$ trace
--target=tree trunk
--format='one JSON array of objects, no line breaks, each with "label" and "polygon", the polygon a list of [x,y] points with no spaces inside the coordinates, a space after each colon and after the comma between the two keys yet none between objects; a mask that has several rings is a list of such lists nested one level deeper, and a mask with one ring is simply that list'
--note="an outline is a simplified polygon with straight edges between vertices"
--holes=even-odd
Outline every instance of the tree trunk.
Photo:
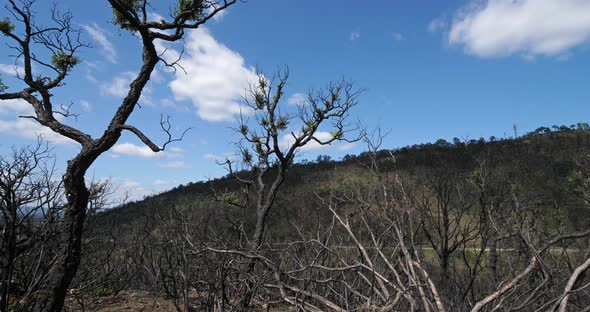
[{"label": "tree trunk", "polygon": [[[250,250],[253,252],[258,251],[262,245],[264,238],[265,231],[266,221],[270,207],[266,208],[267,207],[257,210],[257,220],[254,235],[251,243]],[[251,280],[247,280],[247,289],[244,295],[244,299],[242,303],[242,309],[245,311],[249,309],[250,303],[252,299],[253,293],[252,289],[254,285]],[[254,272],[256,264],[257,259],[251,259],[248,263],[245,276],[249,276]]]},{"label": "tree trunk", "polygon": [[[259,190],[257,204],[257,218],[254,235],[251,242],[250,251],[255,252],[259,250],[263,244],[267,219],[279,189],[284,179],[285,170],[284,168],[280,168],[274,181],[267,194],[265,194],[263,185]],[[252,281],[248,281],[247,284],[248,289],[245,294],[242,306],[244,310],[248,309],[253,295],[252,289],[253,285]],[[246,276],[254,272],[257,259],[251,259],[248,264]],[[258,177],[261,182],[263,177]]]},{"label": "tree trunk", "polygon": [[492,237],[490,244],[489,265],[493,278],[496,283],[499,281],[499,274],[497,265],[498,263],[497,241],[497,240],[493,238]]},{"label": "tree trunk", "polygon": [[440,265],[439,263],[440,271],[440,287],[445,296],[449,296],[450,283],[449,266],[449,261],[450,255],[445,252],[440,259]]},{"label": "tree trunk", "polygon": [[76,273],[79,265],[81,257],[82,235],[89,197],[89,193],[84,180],[85,173],[89,165],[81,165],[80,157],[69,162],[67,171],[63,178],[65,191],[67,196],[67,205],[63,217],[63,221],[58,238],[60,248],[54,264],[51,269],[45,282],[40,286],[40,290],[34,293],[30,306],[32,311],[49,312],[55,312],[62,311],[68,288]]},{"label": "tree trunk", "polygon": [[2,274],[0,282],[1,287],[0,292],[0,312],[6,312],[8,307],[8,302],[12,277],[13,264],[16,252],[15,221],[15,216],[13,215],[11,220],[9,220],[10,224],[10,227],[6,234],[4,238],[7,246],[6,263],[3,263]]},{"label": "tree trunk", "polygon": [[252,242],[251,247],[250,246],[251,251],[255,251],[259,249],[262,245],[264,239],[266,223],[267,217],[269,212],[268,208],[264,207],[259,212],[257,216],[257,222],[256,220],[255,230]]}]

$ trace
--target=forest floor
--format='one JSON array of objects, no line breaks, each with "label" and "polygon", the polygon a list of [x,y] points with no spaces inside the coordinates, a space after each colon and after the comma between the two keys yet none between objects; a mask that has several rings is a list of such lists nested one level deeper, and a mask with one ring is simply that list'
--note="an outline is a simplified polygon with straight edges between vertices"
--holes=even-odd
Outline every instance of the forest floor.
[{"label": "forest floor", "polygon": [[[71,294],[67,297],[64,311],[69,312],[121,312],[125,311],[166,312],[175,312],[177,311],[172,300],[152,292],[136,290],[124,290],[113,296],[85,296],[77,298]],[[260,307],[252,311],[285,312],[294,310],[287,307],[274,307],[268,308],[264,307]]]},{"label": "forest floor", "polygon": [[74,312],[93,311],[108,312],[131,311],[144,311],[149,312],[153,311],[172,312],[177,312],[172,301],[161,296],[145,291],[122,291],[113,296],[85,296],[81,298],[77,298],[72,295],[66,299],[66,311]]}]

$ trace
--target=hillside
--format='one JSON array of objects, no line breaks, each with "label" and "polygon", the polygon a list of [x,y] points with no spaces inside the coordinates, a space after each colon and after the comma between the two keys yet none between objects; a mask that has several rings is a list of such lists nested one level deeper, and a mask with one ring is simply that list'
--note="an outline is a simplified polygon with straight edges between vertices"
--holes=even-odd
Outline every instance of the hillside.
[{"label": "hillside", "polygon": [[[504,181],[506,185],[518,185],[527,192],[528,196],[535,198],[535,203],[547,218],[548,225],[556,209],[565,213],[568,225],[573,229],[584,229],[590,221],[590,211],[584,207],[584,202],[572,194],[567,178],[585,155],[590,154],[590,134],[583,130],[571,130],[566,127],[552,131],[548,128],[541,128],[516,139],[482,139],[462,142],[457,139],[453,144],[442,140],[432,143],[409,146],[391,150],[383,149],[376,154],[381,163],[381,169],[391,173],[394,169],[419,179],[427,176],[436,168],[445,167],[467,178],[484,162],[491,163],[505,174]],[[316,162],[298,163],[291,168],[271,214],[270,236],[274,237],[302,217],[314,214],[318,206],[314,194],[334,184],[342,188],[350,187],[371,181],[371,175],[366,169],[370,161],[368,153],[357,155],[347,155],[337,162],[321,155]],[[220,204],[213,202],[213,191],[233,191],[239,186],[231,177],[225,177],[213,180],[180,185],[168,191],[100,213],[96,220],[98,224],[109,224],[120,228],[138,221],[142,217],[152,213],[165,214],[170,207],[183,206],[202,208],[207,203],[218,208]],[[227,214],[237,213],[232,207],[226,207],[222,211],[216,210],[212,218],[227,218]],[[248,221],[249,213],[242,211],[238,213]],[[391,159],[390,154],[395,157],[395,165]]]},{"label": "hillside", "polygon": [[[346,156],[338,162],[321,155],[317,161],[295,164],[289,170],[268,217],[262,244],[252,248],[259,214],[255,205],[235,205],[243,200],[253,200],[257,195],[229,176],[210,181],[191,183],[151,197],[92,215],[86,231],[82,265],[74,284],[78,292],[76,300],[92,303],[106,296],[115,300],[119,292],[147,291],[154,298],[172,299],[176,308],[184,305],[196,310],[210,310],[218,304],[228,304],[240,311],[240,301],[252,299],[251,308],[257,311],[288,308],[292,297],[319,308],[312,311],[344,310],[343,305],[362,306],[367,297],[387,302],[387,296],[373,291],[377,286],[385,293],[406,287],[415,297],[426,291],[421,285],[431,285],[431,302],[437,303],[439,290],[445,305],[454,311],[466,311],[510,280],[514,282],[507,306],[520,306],[525,295],[532,304],[520,310],[535,311],[560,295],[565,283],[588,255],[590,180],[590,135],[584,126],[576,129],[554,127],[554,131],[544,128],[515,139],[438,142]],[[407,302],[398,302],[402,310],[411,310],[415,300],[406,296]],[[588,306],[587,298],[579,295],[575,307]],[[244,171],[237,174],[242,179],[251,173]],[[274,168],[264,177],[270,181]],[[524,275],[527,283],[519,282]]]}]

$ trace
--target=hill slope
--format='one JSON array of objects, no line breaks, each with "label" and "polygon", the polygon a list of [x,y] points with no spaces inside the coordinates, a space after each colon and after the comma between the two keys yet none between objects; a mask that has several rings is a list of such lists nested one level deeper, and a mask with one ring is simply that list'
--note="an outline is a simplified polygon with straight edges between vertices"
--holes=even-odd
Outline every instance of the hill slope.
[{"label": "hill slope", "polygon": [[[444,167],[468,179],[478,167],[485,163],[503,172],[506,186],[521,188],[538,208],[546,222],[547,226],[556,226],[557,218],[565,218],[565,224],[572,229],[579,229],[589,226],[590,211],[585,208],[582,200],[573,195],[567,178],[577,166],[578,161],[590,152],[590,134],[582,130],[561,130],[552,132],[541,128],[518,139],[492,140],[475,140],[451,143],[441,140],[434,143],[416,145],[393,150],[381,150],[377,154],[382,170],[390,172],[396,170],[419,181],[426,178],[439,168]],[[330,161],[325,158],[318,162],[294,165],[289,173],[271,214],[269,235],[280,240],[289,235],[292,224],[304,222],[310,216],[321,216],[315,195],[328,187],[353,188],[372,181],[372,177],[366,166],[369,162],[368,152],[357,156],[346,155],[341,161]],[[233,179],[225,177],[215,180],[181,185],[171,190],[100,213],[96,219],[97,225],[111,225],[122,231],[127,227],[136,225],[142,218],[152,215],[164,216],[170,207],[184,206],[188,209],[201,209],[199,213],[210,222],[215,222],[220,227],[228,226],[230,219],[241,219],[249,230],[255,213],[222,205],[212,200],[213,191],[231,191],[239,187]],[[395,164],[391,159],[390,155],[395,156]]]}]

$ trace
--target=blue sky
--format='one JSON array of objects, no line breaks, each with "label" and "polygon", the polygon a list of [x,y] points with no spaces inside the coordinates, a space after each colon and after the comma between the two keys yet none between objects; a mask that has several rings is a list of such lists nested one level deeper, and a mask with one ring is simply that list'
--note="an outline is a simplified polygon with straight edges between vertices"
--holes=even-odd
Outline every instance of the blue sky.
[{"label": "blue sky", "polygon": [[[159,127],[160,114],[170,114],[177,134],[192,126],[184,141],[173,144],[165,153],[153,154],[132,135],[124,134],[115,148],[99,158],[89,172],[89,178],[110,178],[124,191],[130,191],[134,199],[184,183],[217,177],[227,173],[215,161],[230,155],[238,138],[232,131],[244,91],[257,68],[270,77],[278,66],[289,66],[290,80],[285,96],[285,109],[292,109],[299,95],[343,77],[352,80],[358,88],[365,89],[352,115],[370,129],[379,126],[391,132],[382,147],[391,148],[443,139],[512,136],[514,123],[521,133],[543,126],[570,124],[589,120],[590,78],[590,3],[585,0],[473,0],[451,1],[417,0],[346,1],[320,1],[250,0],[239,3],[201,29],[188,32],[184,42],[168,48],[165,57],[172,58],[184,48],[182,63],[189,73],[173,73],[159,66],[129,123],[143,130],[156,142],[163,142],[165,138]],[[67,121],[95,136],[100,135],[126,91],[130,79],[140,66],[140,45],[137,39],[113,26],[107,1],[65,1],[57,1],[60,9],[70,9],[85,39],[92,47],[81,52],[83,63],[76,67],[64,87],[55,92],[54,101],[72,106],[81,116]],[[10,146],[34,143],[35,134],[44,130],[31,121],[16,118],[30,109],[26,104],[16,101],[0,102],[0,149],[4,154]],[[314,159],[320,153],[338,158],[348,153],[359,153],[365,148],[361,145],[337,144],[322,148],[315,146],[302,151],[299,158]],[[44,137],[52,142],[61,169],[77,149],[77,145],[45,131]],[[0,67],[2,78],[12,91],[20,85],[13,77],[15,64],[10,50],[2,44]],[[40,0],[36,9],[39,20],[44,21],[47,2]],[[155,6],[152,16],[167,15],[167,8]]]}]

